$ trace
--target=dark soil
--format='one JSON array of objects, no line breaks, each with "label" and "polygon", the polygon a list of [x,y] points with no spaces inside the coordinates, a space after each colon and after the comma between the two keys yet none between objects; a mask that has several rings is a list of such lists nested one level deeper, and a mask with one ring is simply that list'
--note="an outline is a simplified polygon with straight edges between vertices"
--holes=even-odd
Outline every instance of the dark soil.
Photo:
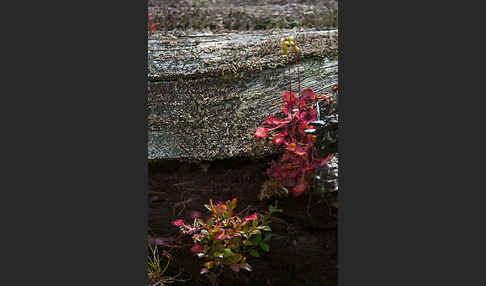
[{"label": "dark soil", "polygon": [[[263,183],[267,178],[265,172],[271,157],[256,161],[239,159],[215,161],[210,164],[204,163],[183,163],[175,161],[165,161],[149,166],[149,230],[152,237],[162,238],[167,245],[162,248],[168,251],[173,257],[166,275],[174,276],[181,272],[180,279],[190,278],[188,282],[176,282],[170,285],[209,285],[207,279],[198,273],[203,262],[190,252],[191,242],[190,238],[179,235],[177,228],[171,225],[172,220],[180,218],[190,221],[189,213],[195,209],[204,215],[208,214],[203,205],[211,199],[215,201],[224,201],[238,197],[238,211],[243,216],[257,211],[263,213],[272,201],[260,201],[256,198]],[[270,245],[270,252],[262,254],[261,258],[249,258],[249,262],[253,267],[254,271],[236,273],[226,270],[218,280],[220,285],[324,285],[328,286],[337,285],[337,231],[336,210],[328,207],[328,201],[320,194],[314,193],[311,197],[307,194],[297,198],[290,197],[279,200],[279,205],[284,211],[275,218],[272,223],[273,236]]]}]

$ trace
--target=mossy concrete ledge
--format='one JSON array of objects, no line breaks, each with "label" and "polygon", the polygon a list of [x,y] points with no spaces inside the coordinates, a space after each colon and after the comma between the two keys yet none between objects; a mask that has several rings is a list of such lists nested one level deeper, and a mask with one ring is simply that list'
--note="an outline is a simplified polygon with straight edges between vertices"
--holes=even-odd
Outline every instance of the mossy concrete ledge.
[{"label": "mossy concrete ledge", "polygon": [[[154,33],[149,36],[148,51],[149,66],[148,83],[148,160],[171,159],[204,160],[224,159],[234,157],[258,157],[277,152],[271,144],[257,140],[253,135],[256,128],[271,114],[279,111],[282,93],[288,89],[289,79],[286,56],[282,54],[280,39],[291,34],[295,34],[295,41],[302,51],[300,56],[301,88],[311,87],[317,94],[326,94],[338,80],[338,49],[337,30],[323,31],[278,31],[214,34],[198,34]],[[291,68],[293,92],[297,91],[297,70],[294,63]]]}]

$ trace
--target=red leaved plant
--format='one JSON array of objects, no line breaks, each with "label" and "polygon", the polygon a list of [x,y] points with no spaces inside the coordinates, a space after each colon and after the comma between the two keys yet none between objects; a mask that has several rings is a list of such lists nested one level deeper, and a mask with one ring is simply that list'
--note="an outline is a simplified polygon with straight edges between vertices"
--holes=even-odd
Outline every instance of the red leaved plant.
[{"label": "red leaved plant", "polygon": [[[324,96],[319,96],[310,88],[306,88],[299,92],[298,99],[291,90],[291,82],[290,85],[290,91],[285,92],[282,97],[283,103],[281,110],[283,115],[278,118],[273,114],[266,119],[263,125],[257,128],[254,135],[258,138],[266,139],[271,135],[273,143],[286,149],[279,161],[272,161],[271,166],[267,171],[267,175],[276,178],[286,185],[292,187],[292,192],[296,197],[305,192],[309,187],[308,181],[313,177],[316,167],[324,165],[329,159],[331,155],[324,158],[319,157],[315,145],[316,136],[304,133],[306,129],[313,129],[308,124],[313,121],[317,120],[317,112],[313,106],[317,104],[319,100],[327,98]],[[283,39],[283,50],[288,56],[289,72],[290,74],[290,60],[287,45],[291,45],[294,49],[297,66],[298,64],[298,54],[299,50],[293,42],[293,37],[287,39]],[[298,81],[300,89],[300,72],[298,67]]]},{"label": "red leaved plant", "polygon": [[268,214],[263,215],[255,213],[249,216],[242,218],[233,214],[238,200],[235,198],[230,201],[213,204],[212,200],[205,207],[211,212],[211,216],[205,221],[198,217],[194,217],[193,223],[187,226],[183,220],[175,220],[172,225],[178,226],[181,232],[192,236],[194,243],[191,251],[199,257],[205,259],[204,266],[199,273],[204,274],[210,272],[216,272],[224,266],[229,266],[232,271],[239,272],[241,268],[252,272],[252,268],[247,261],[247,254],[259,257],[259,250],[269,251],[269,247],[268,243],[271,237],[269,224],[270,222],[270,216],[273,212],[282,211],[270,205]]},{"label": "red leaved plant", "polygon": [[156,25],[157,24],[153,23],[152,22],[151,16],[149,11],[148,14],[148,27],[149,31],[155,31],[156,29]]}]

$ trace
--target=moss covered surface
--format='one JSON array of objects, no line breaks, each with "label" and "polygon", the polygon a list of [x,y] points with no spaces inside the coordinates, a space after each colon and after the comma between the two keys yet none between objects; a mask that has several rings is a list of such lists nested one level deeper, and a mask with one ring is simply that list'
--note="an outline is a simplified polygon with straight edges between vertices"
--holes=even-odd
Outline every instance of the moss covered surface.
[{"label": "moss covered surface", "polygon": [[159,30],[165,31],[176,30],[209,30],[214,31],[243,30],[265,30],[277,28],[286,28],[303,27],[309,29],[324,29],[337,28],[338,22],[338,5],[336,0],[176,0],[149,0],[149,11],[152,17],[152,22],[156,24]]},{"label": "moss covered surface", "polygon": [[[153,66],[148,82],[149,140],[149,159],[185,158],[189,159],[208,160],[245,156],[259,157],[276,151],[270,144],[257,141],[253,135],[255,129],[270,114],[278,112],[282,93],[288,89],[289,82],[286,56],[282,55],[280,49],[280,38],[288,34],[287,30],[273,33],[244,33],[204,36],[213,40],[191,45],[186,44],[199,37],[192,37],[163,44],[162,35],[154,35],[150,53]],[[337,32],[319,32],[308,31],[297,34],[296,40],[302,50],[301,60],[301,88],[311,87],[318,93],[325,94],[333,84],[337,83]],[[292,83],[294,92],[298,85],[296,75],[297,66],[292,65],[293,78]],[[197,60],[191,57],[199,50]]]}]

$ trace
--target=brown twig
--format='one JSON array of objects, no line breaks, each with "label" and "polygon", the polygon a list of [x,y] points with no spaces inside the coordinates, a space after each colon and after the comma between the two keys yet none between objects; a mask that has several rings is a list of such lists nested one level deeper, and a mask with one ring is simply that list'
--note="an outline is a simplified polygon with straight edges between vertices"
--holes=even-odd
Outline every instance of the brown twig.
[{"label": "brown twig", "polygon": [[199,198],[197,197],[192,197],[188,199],[180,202],[175,203],[173,206],[173,214],[174,218],[176,216],[175,213],[176,208],[182,205],[182,209],[178,212],[177,216],[178,216],[186,209],[186,205],[189,203],[193,202],[195,200]]},{"label": "brown twig", "polygon": [[180,186],[189,184],[195,182],[193,181],[183,181],[185,182],[176,183],[178,184],[174,184],[171,186]]}]

